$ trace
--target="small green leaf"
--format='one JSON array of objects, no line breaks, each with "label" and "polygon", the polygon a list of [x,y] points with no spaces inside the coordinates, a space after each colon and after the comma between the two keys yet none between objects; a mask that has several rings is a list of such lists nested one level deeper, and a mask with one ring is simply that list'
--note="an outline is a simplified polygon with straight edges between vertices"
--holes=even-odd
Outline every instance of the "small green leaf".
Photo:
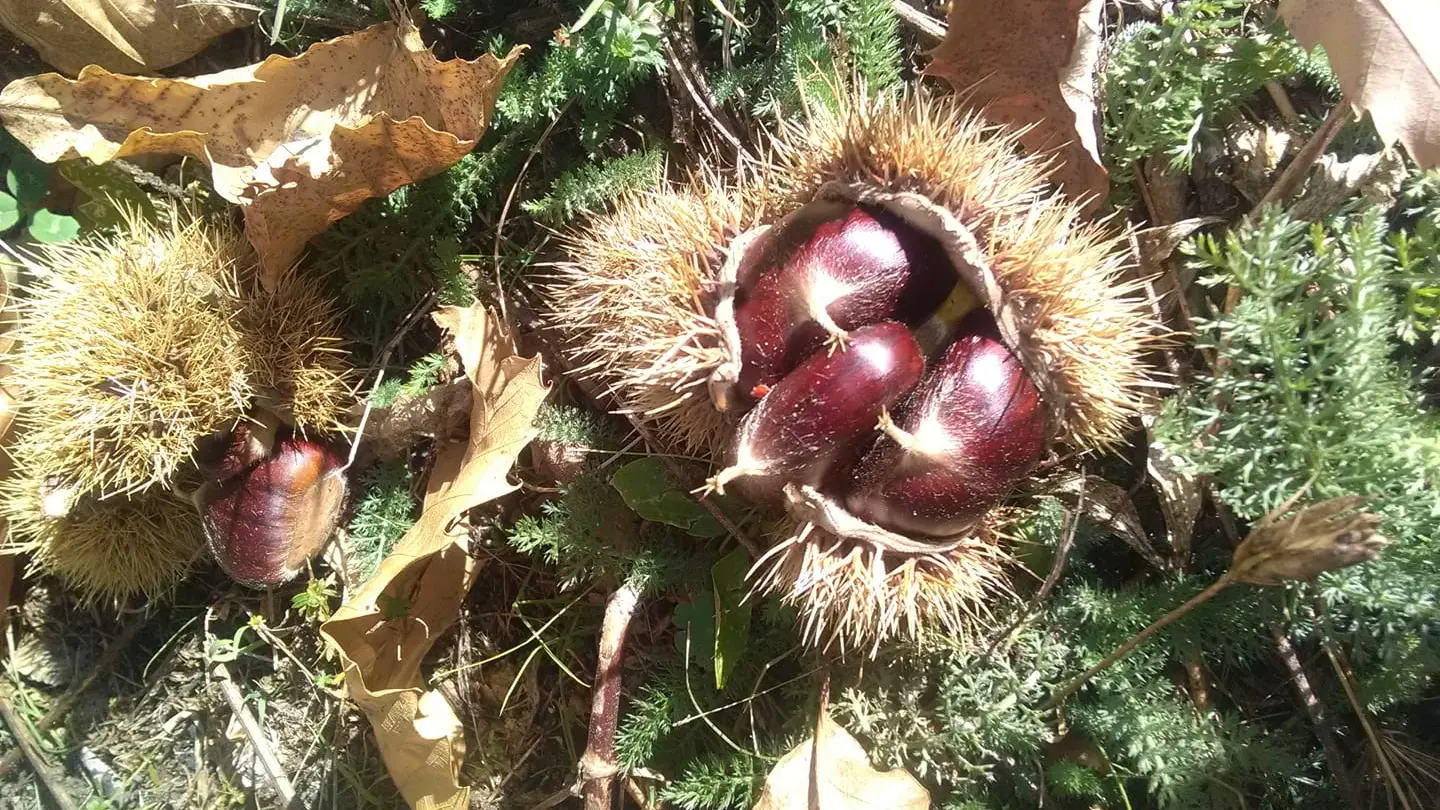
[{"label": "small green leaf", "polygon": [[36,158],[26,149],[20,147],[10,152],[6,175],[6,185],[11,194],[16,198],[22,208],[28,210],[36,208],[49,192],[49,175],[50,167]]},{"label": "small green leaf", "polygon": [[152,200],[140,187],[129,173],[113,163],[98,165],[82,159],[63,162],[60,168],[60,175],[83,193],[88,199],[76,205],[76,215],[84,227],[94,230],[115,226],[122,222],[122,212],[129,210],[137,212],[148,220],[154,221],[157,215]]},{"label": "small green leaf", "polygon": [[692,602],[676,604],[673,622],[680,631],[676,634],[675,643],[677,651],[682,657],[686,655],[687,637],[689,648],[689,663],[710,671],[715,665],[713,656],[715,631],[714,619],[715,611],[713,594],[703,590],[692,594]]},{"label": "small green leaf", "polygon": [[22,217],[18,201],[8,193],[0,192],[0,232],[6,231],[18,224]]},{"label": "small green leaf", "polygon": [[716,689],[722,691],[748,645],[753,603],[746,601],[747,590],[745,580],[750,564],[750,556],[744,547],[738,547],[715,563],[711,570],[712,585],[714,590],[715,626],[714,666]]},{"label": "small green leaf", "polygon": [[669,481],[663,458],[648,456],[625,465],[613,475],[612,484],[630,508],[645,519],[681,528],[692,536],[705,538],[718,537],[724,533],[724,528],[707,509]]},{"label": "small green leaf", "polygon": [[72,216],[57,214],[44,209],[35,212],[28,229],[31,236],[39,241],[49,243],[62,243],[72,241],[78,236],[80,229],[78,221]]}]

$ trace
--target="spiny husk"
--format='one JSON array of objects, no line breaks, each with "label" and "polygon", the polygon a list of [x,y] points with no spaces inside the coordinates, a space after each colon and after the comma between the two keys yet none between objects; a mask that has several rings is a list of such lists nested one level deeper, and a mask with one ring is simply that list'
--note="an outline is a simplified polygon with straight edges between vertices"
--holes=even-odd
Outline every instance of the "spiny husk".
[{"label": "spiny husk", "polygon": [[545,286],[555,324],[564,329],[569,340],[567,355],[578,365],[572,372],[601,384],[619,401],[621,409],[654,426],[661,439],[683,452],[708,456],[721,448],[733,424],[712,405],[705,383],[713,370],[728,359],[717,324],[706,302],[714,297],[712,282],[723,260],[723,246],[756,221],[759,213],[717,178],[700,176],[688,186],[628,195],[619,201],[614,210],[564,238],[568,258]]},{"label": "spiny husk", "polygon": [[293,268],[281,274],[267,290],[256,275],[240,282],[238,324],[250,362],[251,380],[264,404],[285,413],[298,429],[326,432],[339,429],[339,417],[354,398],[350,367],[342,344],[340,318],[320,281]]},{"label": "spiny husk", "polygon": [[349,395],[336,315],[316,284],[287,273],[273,290],[265,291],[258,282],[256,255],[236,227],[206,221],[173,207],[158,224],[132,215],[114,236],[40,249],[37,275],[22,306],[11,365],[23,404],[19,423],[31,448],[43,448],[43,469],[77,490],[103,497],[168,484],[192,457],[196,442],[206,434],[232,426],[257,401],[290,413],[300,427],[332,428]]},{"label": "spiny husk", "polygon": [[44,449],[46,471],[80,491],[131,492],[169,479],[190,457],[197,439],[240,418],[252,394],[245,341],[226,302],[235,296],[238,266],[249,249],[237,232],[184,221],[177,214],[159,226],[135,216],[120,228],[120,236],[44,248],[39,254],[40,270],[20,308],[21,326],[12,334],[18,343],[10,361],[23,404],[19,422],[31,447]]},{"label": "spiny husk", "polygon": [[752,570],[754,590],[776,594],[799,612],[804,641],[815,648],[874,656],[883,642],[901,636],[916,638],[922,629],[937,627],[962,640],[990,623],[989,603],[1013,596],[1006,569],[1014,561],[1006,551],[1005,529],[1021,514],[1017,509],[996,509],[967,536],[931,553],[898,554],[862,540],[840,538],[808,523],[789,521],[775,536],[779,539]]},{"label": "spiny husk", "polygon": [[792,210],[814,199],[826,184],[851,183],[887,192],[916,192],[948,211],[975,236],[1010,310],[1019,316],[1017,352],[1028,369],[1045,378],[1036,382],[1062,399],[1062,416],[1052,428],[1060,441],[1078,449],[1104,449],[1121,442],[1127,422],[1145,406],[1150,381],[1139,358],[1154,342],[1159,331],[1141,292],[1144,281],[1128,276],[1122,240],[1105,224],[1082,222],[1077,205],[1045,190],[1046,161],[1017,156],[1015,135],[995,128],[948,97],[936,98],[914,90],[899,97],[840,93],[838,110],[817,109],[801,120],[785,124],[774,139],[763,183],[744,193],[762,197],[768,210]]},{"label": "spiny husk", "polygon": [[[838,92],[839,110],[813,109],[805,119],[783,125],[762,164],[744,166],[730,182],[707,176],[680,188],[630,197],[566,240],[569,259],[549,289],[554,323],[568,331],[568,352],[586,374],[607,386],[625,409],[653,424],[674,449],[714,458],[725,452],[735,428],[707,396],[707,382],[739,361],[723,315],[728,273],[744,257],[748,238],[838,186],[859,190],[851,198],[916,195],[959,226],[988,282],[983,301],[1003,319],[1002,330],[1046,399],[1050,439],[1076,450],[1104,449],[1121,441],[1127,422],[1146,404],[1149,381],[1139,359],[1158,334],[1117,236],[1103,225],[1083,222],[1076,205],[1046,190],[1046,161],[1020,156],[1015,135],[992,126],[954,101],[912,91],[898,98]],[[919,543],[874,543],[865,532],[830,531],[797,515],[753,571],[756,588],[798,606],[811,644],[874,651],[886,639],[936,624],[962,636],[984,623],[990,601],[1010,593],[1003,530],[1019,513],[997,506],[967,534],[926,551]]]},{"label": "spiny husk", "polygon": [[200,519],[192,504],[168,491],[156,488],[131,496],[117,496],[102,500],[81,497],[77,503],[62,503],[68,496],[49,490],[50,482],[42,477],[29,476],[9,479],[0,488],[0,496],[9,524],[8,550],[31,553],[30,574],[54,574],[86,601],[121,600],[137,595],[155,597],[182,580],[199,554],[202,541]]}]

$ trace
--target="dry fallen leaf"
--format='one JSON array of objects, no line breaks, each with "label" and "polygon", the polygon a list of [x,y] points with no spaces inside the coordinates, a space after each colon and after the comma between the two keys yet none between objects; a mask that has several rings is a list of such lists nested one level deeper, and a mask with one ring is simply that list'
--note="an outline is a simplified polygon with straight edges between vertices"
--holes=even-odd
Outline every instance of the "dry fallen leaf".
[{"label": "dry fallen leaf", "polygon": [[1054,150],[1059,159],[1051,177],[1070,197],[1097,205],[1108,195],[1108,174],[1099,160],[1095,76],[1099,56],[1102,3],[1098,0],[956,0],[951,6],[947,38],[936,50],[925,73],[942,77],[996,121],[1029,129],[1020,140],[1032,154]]},{"label": "dry fallen leaf", "polygon": [[464,730],[441,693],[423,688],[419,666],[432,643],[455,619],[479,568],[470,553],[469,527],[460,519],[468,510],[517,489],[507,476],[517,456],[535,435],[534,418],[549,389],[541,380],[541,359],[516,357],[505,325],[476,305],[468,310],[444,308],[434,316],[440,325],[464,329],[454,337],[474,388],[469,442],[454,442],[438,449],[420,518],[380,566],[321,629],[344,662],[348,692],[370,718],[388,771],[407,802],[413,807],[468,809],[469,789],[458,784],[464,750]]},{"label": "dry fallen leaf", "polygon": [[115,158],[152,153],[183,154],[209,163],[216,190],[222,197],[243,207],[247,236],[259,253],[269,281],[295,262],[308,240],[371,198],[441,172],[470,151],[486,129],[501,85],[520,49],[499,60],[489,53],[475,60],[438,61],[410,23],[382,23],[360,32],[317,44],[296,58],[271,57],[258,64],[187,79],[146,79],[118,75],[97,67],[87,67],[75,81],[53,73],[19,79],[0,92],[0,123],[46,163],[83,156],[98,164]]},{"label": "dry fallen leaf", "polygon": [[46,63],[71,76],[92,63],[119,73],[151,73],[177,64],[197,54],[214,38],[252,22],[258,13],[256,8],[235,3],[182,0],[7,0],[0,4],[0,24],[35,49]]},{"label": "dry fallen leaf", "polygon": [[[927,790],[910,774],[902,769],[880,772],[871,767],[865,750],[848,732],[833,721],[827,713],[822,713],[816,735],[802,742],[781,757],[768,776],[761,797],[752,810],[809,810],[813,805],[825,810],[928,810],[931,801]],[[812,754],[817,765],[814,769],[815,796],[811,796]]]},{"label": "dry fallen leaf", "polygon": [[1400,140],[1415,161],[1426,169],[1440,165],[1440,38],[1434,35],[1435,6],[1432,0],[1282,0],[1279,10],[1296,39],[1309,49],[1322,44],[1343,91],[1357,112],[1369,111],[1377,130],[1387,144]]},{"label": "dry fallen leaf", "polygon": [[1159,570],[1166,570],[1168,565],[1152,545],[1131,497],[1125,489],[1095,476],[1075,475],[1060,480],[1052,491],[1062,503],[1072,508],[1080,507],[1081,513],[1094,524],[1106,528]]}]

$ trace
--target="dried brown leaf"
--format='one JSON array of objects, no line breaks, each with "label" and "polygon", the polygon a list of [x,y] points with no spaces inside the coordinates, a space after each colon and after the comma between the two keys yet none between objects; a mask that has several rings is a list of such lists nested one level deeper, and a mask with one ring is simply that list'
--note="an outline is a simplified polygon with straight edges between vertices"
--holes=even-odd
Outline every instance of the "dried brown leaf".
[{"label": "dried brown leaf", "polygon": [[[866,751],[848,732],[823,712],[816,735],[802,742],[781,757],[768,776],[761,797],[752,810],[808,810],[816,806],[825,810],[928,810],[931,804],[928,792],[911,774],[901,768],[883,772],[871,768]],[[815,791],[812,796],[812,774]],[[816,766],[812,770],[812,756]]]},{"label": "dried brown leaf", "polygon": [[1058,481],[1052,491],[1056,497],[1072,509],[1078,507],[1085,518],[1097,525],[1105,528],[1121,539],[1153,566],[1164,571],[1168,566],[1152,545],[1140,519],[1139,514],[1129,494],[1124,488],[1094,476],[1075,475]]},{"label": "dried brown leaf", "polygon": [[487,127],[499,89],[520,48],[500,60],[489,53],[475,60],[438,61],[411,24],[386,22],[347,36],[317,44],[296,58],[271,57],[258,64],[194,78],[146,79],[118,75],[98,67],[86,67],[74,81],[52,73],[16,80],[0,92],[0,122],[41,160],[50,162],[83,156],[98,164],[119,157],[155,153],[187,155],[210,164],[215,189],[222,197],[243,207],[247,236],[259,253],[269,283],[292,265],[308,240],[373,197],[439,173],[470,152]]},{"label": "dried brown leaf", "polygon": [[257,9],[236,3],[183,0],[8,0],[0,4],[0,24],[39,53],[44,62],[69,75],[75,75],[88,65],[96,65],[120,73],[149,74],[177,64],[199,53],[210,41],[227,32],[251,23],[257,15]]},{"label": "dried brown leaf", "polygon": [[1050,178],[1071,197],[1098,205],[1108,194],[1108,175],[1099,159],[1095,75],[1100,53],[1101,0],[956,0],[951,5],[947,37],[937,49],[925,73],[942,77],[996,121],[1027,129],[1020,141],[1032,154],[1053,151],[1058,160]]},{"label": "dried brown leaf", "polygon": [[1152,439],[1148,447],[1147,472],[1159,495],[1161,510],[1164,516],[1169,535],[1169,542],[1176,558],[1182,560],[1189,555],[1194,528],[1200,512],[1203,500],[1203,491],[1199,480],[1182,469],[1172,450],[1163,443]]},{"label": "dried brown leaf", "polygon": [[1308,48],[1323,46],[1343,91],[1357,112],[1369,111],[1377,131],[1387,144],[1400,141],[1415,161],[1426,169],[1440,165],[1440,37],[1434,36],[1434,3],[1421,0],[1282,0],[1279,11],[1297,40]]},{"label": "dried brown leaf", "polygon": [[549,388],[541,379],[541,359],[516,356],[506,327],[477,304],[469,310],[442,309],[435,320],[465,329],[455,337],[464,358],[477,361],[465,370],[474,387],[469,440],[447,444],[438,450],[420,518],[375,573],[321,629],[343,660],[349,694],[371,719],[386,766],[405,799],[413,807],[468,809],[469,788],[458,785],[464,750],[464,735],[459,721],[442,694],[422,688],[420,665],[431,644],[454,620],[479,569],[470,552],[469,527],[462,518],[468,510],[517,489],[507,476],[517,456],[536,434],[532,423]]}]

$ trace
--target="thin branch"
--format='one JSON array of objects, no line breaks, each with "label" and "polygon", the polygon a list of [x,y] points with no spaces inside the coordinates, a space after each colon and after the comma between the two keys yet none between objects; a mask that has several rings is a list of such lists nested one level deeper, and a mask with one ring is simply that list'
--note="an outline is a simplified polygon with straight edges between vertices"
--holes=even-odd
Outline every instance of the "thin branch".
[{"label": "thin branch", "polygon": [[914,30],[923,37],[937,43],[944,40],[948,30],[945,24],[922,11],[912,6],[904,0],[891,0],[892,7],[900,21]]},{"label": "thin branch", "polygon": [[1351,106],[1348,100],[1342,98],[1319,128],[1305,144],[1285,169],[1247,217],[1253,219],[1264,206],[1282,201],[1295,193],[1316,162],[1350,118]]},{"label": "thin branch", "polygon": [[1310,719],[1316,736],[1321,745],[1336,783],[1348,806],[1356,809],[1363,807],[1358,791],[1351,778],[1344,755],[1339,746],[1325,712],[1325,708],[1313,691],[1305,670],[1288,636],[1280,625],[1271,623],[1271,632],[1278,653],[1290,676],[1300,702]]},{"label": "thin branch", "polygon": [[18,752],[27,759],[35,775],[49,793],[57,806],[62,810],[78,810],[78,806],[63,786],[60,775],[42,755],[38,744],[31,736],[26,724],[17,716],[10,702],[8,695],[0,695],[0,715],[16,740]]},{"label": "thin branch", "polygon": [[574,793],[583,792],[585,810],[611,810],[614,781],[620,770],[615,757],[615,737],[620,708],[624,647],[631,621],[639,603],[640,589],[634,582],[625,582],[608,598],[603,618],[586,749],[579,763],[579,776]]},{"label": "thin branch", "polygon": [[1100,662],[1073,679],[1056,691],[1045,705],[1047,709],[1056,707],[1068,696],[1083,686],[1093,677],[1109,667],[1143,643],[1155,634],[1214,596],[1233,582],[1228,571],[1206,588],[1184,603],[1149,625],[1108,655]]},{"label": "thin branch", "polygon": [[246,704],[243,697],[223,662],[214,662],[211,673],[218,679],[221,692],[248,738],[266,776],[279,798],[281,806],[291,810],[304,807],[303,802],[297,799],[293,786],[270,745],[269,740]]},{"label": "thin branch", "polygon": [[[142,616],[129,624],[109,645],[82,680],[72,689],[56,701],[52,707],[33,725],[37,733],[44,733],[61,721],[91,687],[104,678],[146,623]],[[20,759],[23,752],[13,749],[0,757],[0,779],[4,778]]]},{"label": "thin branch", "polygon": [[1343,651],[1339,650],[1327,639],[1322,639],[1322,645],[1343,686],[1346,696],[1359,721],[1374,752],[1377,762],[1391,793],[1399,802],[1403,810],[1416,810],[1410,801],[1408,794],[1397,775],[1366,708],[1358,697],[1358,685],[1355,681],[1353,672],[1345,660]]}]

